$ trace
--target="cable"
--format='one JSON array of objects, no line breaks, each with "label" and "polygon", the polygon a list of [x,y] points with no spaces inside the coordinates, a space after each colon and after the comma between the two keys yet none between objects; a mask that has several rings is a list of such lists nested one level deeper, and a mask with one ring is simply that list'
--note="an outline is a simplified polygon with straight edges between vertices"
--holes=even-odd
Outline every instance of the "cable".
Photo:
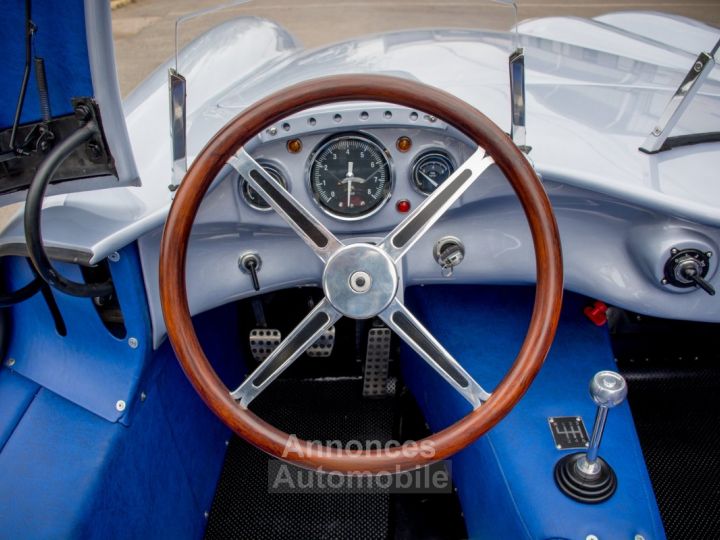
[{"label": "cable", "polygon": [[90,284],[71,281],[61,276],[53,266],[42,245],[41,218],[42,204],[47,187],[54,174],[63,161],[77,149],[98,134],[97,124],[92,120],[75,132],[53,149],[39,167],[28,190],[26,201],[24,217],[25,238],[30,258],[40,277],[49,284],[60,291],[73,296],[84,297],[105,297],[114,291],[111,280],[97,284]]}]

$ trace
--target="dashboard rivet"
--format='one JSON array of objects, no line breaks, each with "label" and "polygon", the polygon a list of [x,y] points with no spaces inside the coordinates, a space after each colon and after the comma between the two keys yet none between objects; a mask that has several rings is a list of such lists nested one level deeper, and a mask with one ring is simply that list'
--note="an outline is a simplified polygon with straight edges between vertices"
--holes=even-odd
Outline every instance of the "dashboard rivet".
[{"label": "dashboard rivet", "polygon": [[7,367],[11,367],[15,365],[16,361],[14,358],[8,358],[6,362],[6,365]]},{"label": "dashboard rivet", "polygon": [[139,343],[137,339],[133,337],[130,337],[128,340],[128,346],[129,344],[130,348],[135,349],[138,347]]},{"label": "dashboard rivet", "polygon": [[671,254],[674,255],[678,253],[678,249],[676,248],[672,248],[671,250]]},{"label": "dashboard rivet", "polygon": [[275,136],[277,133],[277,128],[275,127],[271,127],[266,130],[267,134],[268,134],[271,136]]},{"label": "dashboard rivet", "polygon": [[116,410],[119,412],[121,412],[125,410],[126,406],[126,404],[124,400],[118,400],[115,405]]},{"label": "dashboard rivet", "polygon": [[707,258],[711,258],[713,254],[711,251],[707,251],[706,254]]},{"label": "dashboard rivet", "polygon": [[300,152],[302,149],[302,143],[300,139],[292,139],[287,142],[287,148],[288,152],[295,154]]},{"label": "dashboard rivet", "polygon": [[667,278],[663,278],[662,277],[661,282],[663,285],[667,285],[668,282]]},{"label": "dashboard rivet", "polygon": [[412,140],[406,136],[402,136],[397,139],[396,143],[396,147],[399,151],[404,153],[409,151],[412,146]]},{"label": "dashboard rivet", "polygon": [[112,262],[117,262],[120,260],[120,256],[118,252],[114,252],[108,255],[108,260]]}]

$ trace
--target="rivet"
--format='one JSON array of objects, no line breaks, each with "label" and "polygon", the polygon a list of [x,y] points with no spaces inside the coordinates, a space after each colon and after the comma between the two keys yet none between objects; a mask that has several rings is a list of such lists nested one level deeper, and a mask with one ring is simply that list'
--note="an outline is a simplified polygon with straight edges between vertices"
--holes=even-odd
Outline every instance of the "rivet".
[{"label": "rivet", "polygon": [[126,406],[126,404],[124,400],[118,400],[116,403],[115,407],[117,411],[121,412],[125,410]]},{"label": "rivet", "polygon": [[425,119],[432,123],[435,123],[437,120],[438,119],[434,116],[430,115],[426,115],[425,118]]},{"label": "rivet", "polygon": [[706,252],[706,258],[711,258],[713,255],[714,254],[710,251]]},{"label": "rivet", "polygon": [[143,402],[147,399],[147,394],[145,392],[141,392],[140,397],[140,401]]},{"label": "rivet", "polygon": [[11,367],[15,365],[16,361],[14,358],[8,358],[6,362],[6,365],[7,367]]},{"label": "rivet", "polygon": [[639,534],[638,534],[634,536],[634,540],[645,540],[644,536]]},{"label": "rivet", "polygon": [[586,536],[586,540],[599,540],[597,536],[593,534],[591,534]]},{"label": "rivet", "polygon": [[678,253],[678,249],[676,248],[672,248],[671,250],[671,254],[674,255]]},{"label": "rivet", "polygon": [[128,346],[129,344],[130,348],[135,349],[137,348],[139,344],[138,340],[134,337],[130,337],[128,340]]},{"label": "rivet", "polygon": [[229,446],[230,441],[228,440],[225,441],[225,446]]},{"label": "rivet", "polygon": [[271,136],[275,136],[277,133],[277,128],[275,127],[271,127],[266,130],[266,133],[270,135]]},{"label": "rivet", "polygon": [[659,127],[655,127],[652,133],[655,136],[660,136],[662,133],[662,129]]},{"label": "rivet", "polygon": [[667,285],[668,283],[668,282],[667,278],[663,278],[662,277],[661,282],[663,285]]},{"label": "rivet", "polygon": [[112,262],[117,262],[120,260],[120,256],[118,252],[114,252],[108,255],[108,260],[110,260]]},{"label": "rivet", "polygon": [[208,519],[209,515],[210,514],[206,511],[205,510],[204,515],[205,519]]}]

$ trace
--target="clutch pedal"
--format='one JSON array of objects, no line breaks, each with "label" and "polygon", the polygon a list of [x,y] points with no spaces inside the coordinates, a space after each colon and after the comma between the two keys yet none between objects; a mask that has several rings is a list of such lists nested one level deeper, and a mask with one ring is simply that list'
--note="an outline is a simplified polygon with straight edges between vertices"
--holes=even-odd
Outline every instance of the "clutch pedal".
[{"label": "clutch pedal", "polygon": [[282,341],[282,335],[280,331],[276,329],[262,328],[255,328],[250,331],[249,338],[250,349],[253,357],[258,363],[262,363]]},{"label": "clutch pedal", "polygon": [[386,327],[377,327],[369,330],[367,343],[363,384],[363,396],[368,397],[380,397],[389,395],[390,391],[388,383],[389,366],[392,334],[390,329]]}]

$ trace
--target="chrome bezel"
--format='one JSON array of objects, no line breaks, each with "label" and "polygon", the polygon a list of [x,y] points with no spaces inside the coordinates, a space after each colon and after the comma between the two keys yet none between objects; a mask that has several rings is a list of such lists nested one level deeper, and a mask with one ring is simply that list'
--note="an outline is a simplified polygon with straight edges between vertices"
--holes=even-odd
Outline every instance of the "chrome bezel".
[{"label": "chrome bezel", "polygon": [[[251,201],[247,192],[248,182],[242,176],[238,176],[238,186],[240,197],[247,206],[258,212],[269,212],[274,210],[268,203],[268,207],[259,206]],[[284,172],[281,166],[273,161],[259,158],[258,163],[272,175],[277,175],[286,190],[290,191],[289,182],[288,184],[287,176]]]},{"label": "chrome bezel", "polygon": [[[378,213],[387,203],[392,196],[395,185],[395,170],[391,154],[385,145],[376,138],[364,132],[345,132],[332,134],[319,143],[310,154],[306,163],[305,170],[306,183],[310,191],[311,198],[316,206],[325,214],[337,220],[349,222],[362,220],[370,217]],[[344,215],[328,208],[320,201],[319,197],[314,188],[311,176],[312,167],[317,156],[324,151],[327,147],[341,139],[356,139],[375,146],[386,159],[389,171],[389,179],[385,194],[380,202],[369,212],[352,216]]]},{"label": "chrome bezel", "polygon": [[437,156],[448,160],[452,168],[450,175],[452,175],[457,169],[457,163],[451,154],[446,150],[438,148],[421,151],[413,160],[411,167],[410,183],[413,189],[418,193],[424,196],[428,196],[432,194],[434,190],[430,192],[426,192],[418,187],[415,181],[415,177],[418,167],[422,161],[433,156]]}]

